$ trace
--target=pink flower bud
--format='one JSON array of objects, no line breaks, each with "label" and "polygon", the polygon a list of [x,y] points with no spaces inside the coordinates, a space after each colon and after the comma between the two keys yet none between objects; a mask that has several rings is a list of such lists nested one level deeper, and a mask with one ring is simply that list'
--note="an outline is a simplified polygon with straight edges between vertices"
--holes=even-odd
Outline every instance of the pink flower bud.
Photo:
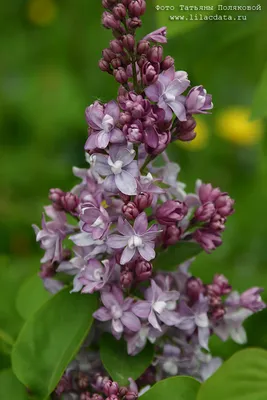
[{"label": "pink flower bud", "polygon": [[231,285],[229,284],[228,280],[224,275],[220,274],[216,274],[214,277],[213,281],[213,285],[215,285],[218,287],[220,291],[220,295],[225,295],[230,293],[232,289]]},{"label": "pink flower bud", "polygon": [[87,388],[88,388],[89,384],[89,379],[88,375],[85,374],[81,372],[79,372],[77,380],[78,387],[83,390]]},{"label": "pink flower bud", "polygon": [[117,5],[113,8],[112,12],[114,16],[117,20],[123,20],[125,18],[126,14],[127,10],[126,12],[126,8],[123,4],[119,4]]},{"label": "pink flower bud", "polygon": [[162,236],[163,244],[166,246],[173,245],[179,241],[182,233],[182,229],[177,227],[176,225],[169,225],[171,226],[166,226],[163,232]]},{"label": "pink flower bud", "polygon": [[116,58],[116,55],[115,54],[111,49],[107,48],[102,51],[102,53],[103,59],[109,63],[112,59]]},{"label": "pink flower bud", "polygon": [[225,314],[225,310],[222,304],[221,306],[214,308],[211,313],[211,318],[216,321],[220,320],[221,319],[222,319]]},{"label": "pink flower bud", "polygon": [[211,219],[210,224],[209,222],[209,227],[215,231],[224,231],[225,227],[226,218],[225,217],[221,217],[220,214],[216,213]]},{"label": "pink flower bud", "polygon": [[124,125],[130,123],[132,119],[130,112],[126,112],[128,111],[125,112],[120,114],[120,118],[119,120],[120,124]]},{"label": "pink flower bud", "polygon": [[63,210],[63,208],[62,204],[61,199],[65,194],[61,189],[57,188],[50,189],[49,195],[49,199],[52,201],[53,205],[56,210],[61,211]]},{"label": "pink flower bud", "polygon": [[194,302],[198,301],[200,294],[202,294],[204,291],[204,287],[202,282],[200,278],[190,277],[192,278],[189,278],[186,284],[186,293],[192,302]]},{"label": "pink flower bud", "polygon": [[126,387],[122,387],[119,389],[119,393],[120,397],[124,397],[128,391],[128,388]]},{"label": "pink flower bud", "polygon": [[121,59],[117,57],[115,58],[111,61],[112,68],[113,67],[115,69],[117,69],[122,66]]},{"label": "pink flower bud", "polygon": [[138,42],[137,47],[137,53],[141,55],[143,54],[147,54],[150,48],[150,44],[149,41],[145,40],[142,40]]},{"label": "pink flower bud", "polygon": [[156,217],[159,223],[163,225],[172,225],[180,221],[184,218],[188,211],[188,208],[186,204],[177,200],[167,200],[166,202],[157,208],[156,213]]},{"label": "pink flower bud", "polygon": [[162,46],[154,46],[150,48],[149,49],[147,55],[149,61],[151,62],[160,63],[162,60],[163,53],[163,49]]},{"label": "pink flower bud", "polygon": [[142,192],[135,196],[134,201],[139,211],[142,211],[151,206],[153,199],[153,194],[151,193]]},{"label": "pink flower bud", "polygon": [[144,63],[144,64],[142,67],[142,77],[144,85],[146,85],[147,86],[152,84],[155,83],[158,78],[158,73],[156,70],[155,66],[153,65],[148,61]]},{"label": "pink flower bud", "polygon": [[110,49],[115,53],[119,53],[123,52],[123,46],[121,41],[117,39],[113,39],[115,40],[110,41]]},{"label": "pink flower bud", "polygon": [[121,287],[125,289],[130,287],[133,281],[133,273],[130,271],[125,271],[121,273],[120,280]]},{"label": "pink flower bud", "polygon": [[123,130],[127,136],[128,140],[132,143],[141,143],[143,139],[143,133],[139,125],[135,124],[131,124],[130,126],[125,125],[123,129]]},{"label": "pink flower bud", "polygon": [[195,212],[195,219],[198,221],[204,222],[208,222],[214,214],[215,212],[215,208],[213,203],[212,202],[208,202],[203,205],[199,206]]},{"label": "pink flower bud", "polygon": [[125,396],[125,400],[136,400],[138,397],[138,393],[134,392],[132,392],[128,391],[128,392]]},{"label": "pink flower bud", "polygon": [[151,277],[153,268],[151,263],[147,261],[143,260],[140,260],[136,262],[135,269],[136,277],[138,281],[144,281],[150,278]]},{"label": "pink flower bud", "polygon": [[129,4],[128,8],[129,12],[129,15],[133,17],[139,17],[145,13],[146,7],[146,2],[143,0],[132,0]]},{"label": "pink flower bud", "polygon": [[53,263],[52,261],[49,261],[41,265],[41,270],[39,274],[39,275],[42,279],[47,278],[52,278],[56,273],[56,269],[58,265],[57,263]]},{"label": "pink flower bud", "polygon": [[137,28],[142,26],[142,22],[140,18],[136,17],[132,18],[127,19],[126,24],[128,28],[128,29],[133,30]]},{"label": "pink flower bud", "polygon": [[128,204],[123,205],[122,210],[123,213],[127,219],[133,220],[139,215],[139,211],[135,203],[131,202],[127,203]]},{"label": "pink flower bud", "polygon": [[66,193],[61,199],[61,202],[63,207],[65,211],[70,212],[74,212],[78,206],[80,201],[79,202],[79,198],[74,194],[69,192],[70,193]]},{"label": "pink flower bud", "polygon": [[129,34],[128,34],[124,36],[123,35],[122,41],[123,45],[128,51],[132,51],[134,50],[135,42],[133,35]]},{"label": "pink flower bud", "polygon": [[116,395],[117,395],[119,390],[119,386],[117,382],[113,382],[110,380],[109,380],[105,383],[104,388],[104,392],[107,396]]},{"label": "pink flower bud", "polygon": [[120,28],[120,22],[110,13],[106,11],[105,11],[102,16],[102,23],[105,28],[109,29],[113,29],[115,30]]},{"label": "pink flower bud", "polygon": [[109,62],[108,62],[102,58],[103,59],[100,59],[98,64],[100,69],[104,72],[109,72],[109,73],[111,72],[111,68],[110,67]]},{"label": "pink flower bud", "polygon": [[80,400],[91,400],[91,396],[90,392],[84,392],[80,394]]},{"label": "pink flower bud", "polygon": [[102,396],[96,393],[94,393],[91,398],[91,400],[104,400]]},{"label": "pink flower bud", "polygon": [[161,63],[161,69],[163,70],[167,70],[173,66],[174,64],[174,59],[170,56],[166,56],[162,62]]},{"label": "pink flower bud", "polygon": [[122,84],[126,83],[128,79],[128,78],[127,74],[124,68],[123,67],[119,67],[119,68],[114,70],[113,72],[114,78],[115,76],[116,81]]},{"label": "pink flower bud", "polygon": [[180,121],[178,125],[177,126],[176,135],[177,133],[177,139],[183,141],[189,141],[193,140],[196,136],[196,132],[194,132],[195,126],[196,128],[196,123],[195,119],[191,116],[187,116],[187,121]]}]

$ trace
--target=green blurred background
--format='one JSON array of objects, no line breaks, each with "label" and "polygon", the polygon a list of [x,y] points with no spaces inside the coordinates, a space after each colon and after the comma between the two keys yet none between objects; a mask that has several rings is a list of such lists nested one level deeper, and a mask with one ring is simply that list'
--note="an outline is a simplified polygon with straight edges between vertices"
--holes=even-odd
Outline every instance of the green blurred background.
[{"label": "green blurred background", "polygon": [[[43,205],[48,203],[47,196],[51,186],[69,190],[76,182],[71,171],[72,165],[85,166],[83,146],[87,136],[87,128],[84,116],[84,108],[96,99],[107,101],[116,96],[117,85],[110,76],[101,72],[97,65],[102,49],[108,46],[112,34],[100,26],[101,0],[13,0],[3,3],[0,16],[1,46],[0,79],[0,174],[0,368],[8,367],[10,348],[24,322],[19,310],[17,295],[22,284],[38,271],[41,254],[30,224],[39,224]],[[149,11],[145,17],[139,37],[163,25],[167,26],[170,34],[168,43],[165,47],[165,55],[171,54],[176,59],[176,69],[188,71],[192,85],[203,84],[213,96],[215,107],[211,116],[198,117],[197,139],[189,144],[173,144],[169,152],[170,157],[181,164],[180,180],[187,183],[188,191],[192,191],[197,178],[219,186],[236,199],[236,213],[228,220],[223,246],[211,255],[202,254],[195,262],[193,272],[208,282],[215,272],[224,273],[236,289],[243,290],[254,285],[267,287],[267,146],[265,118],[267,114],[267,0],[262,0],[262,11],[225,11],[220,14],[248,16],[246,21],[175,22],[168,19],[170,15],[207,14],[207,12],[156,11],[155,5],[235,5],[258,5],[259,1],[249,0],[236,1],[196,0],[147,0]],[[250,319],[247,325],[250,345],[267,346],[267,313],[263,312]],[[239,347],[230,342],[220,347],[215,341],[212,345],[215,353],[226,357]],[[267,289],[264,297],[267,301]]]}]

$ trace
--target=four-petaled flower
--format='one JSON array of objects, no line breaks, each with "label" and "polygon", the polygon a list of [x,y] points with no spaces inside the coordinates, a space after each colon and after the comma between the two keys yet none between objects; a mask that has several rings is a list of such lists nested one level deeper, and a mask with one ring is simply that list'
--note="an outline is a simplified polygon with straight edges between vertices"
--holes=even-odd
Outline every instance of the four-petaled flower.
[{"label": "four-petaled flower", "polygon": [[96,259],[89,259],[86,266],[82,269],[79,275],[79,281],[82,286],[84,286],[81,292],[84,293],[92,293],[101,290],[106,284],[110,279],[114,269],[115,263],[109,260],[104,260],[101,262]]},{"label": "four-petaled flower", "polygon": [[80,220],[84,222],[82,226],[82,230],[86,232],[91,233],[93,239],[98,240],[96,239],[101,239],[106,235],[110,225],[110,219],[109,215],[105,209],[101,206],[97,207],[97,206],[91,203],[84,203],[81,207]]},{"label": "four-petaled flower", "polygon": [[128,221],[123,220],[120,216],[118,220],[117,229],[121,235],[115,234],[110,235],[107,239],[107,243],[111,248],[116,249],[124,249],[121,256],[120,260],[120,264],[123,265],[127,263],[132,260],[134,256],[140,255],[145,260],[149,261],[155,258],[155,253],[154,249],[155,245],[155,239],[159,231],[156,225],[152,225],[148,230],[148,223],[146,214],[143,211],[136,219],[132,228]]}]

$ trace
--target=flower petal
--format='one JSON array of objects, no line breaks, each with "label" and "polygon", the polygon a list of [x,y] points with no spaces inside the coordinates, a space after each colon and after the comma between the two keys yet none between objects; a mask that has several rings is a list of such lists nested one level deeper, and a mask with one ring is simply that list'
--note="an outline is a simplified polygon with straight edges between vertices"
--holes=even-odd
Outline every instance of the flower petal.
[{"label": "flower petal", "polygon": [[112,100],[106,104],[106,109],[105,107],[104,115],[109,115],[113,118],[114,122],[114,124],[116,124],[119,118],[120,112],[119,106],[115,100]]},{"label": "flower petal", "polygon": [[124,312],[123,316],[121,317],[121,321],[123,324],[125,326],[132,331],[135,332],[139,331],[141,329],[141,325],[140,321],[137,317],[137,316],[133,314],[134,313],[127,311],[129,312]]},{"label": "flower petal", "polygon": [[108,236],[107,241],[107,245],[114,249],[119,249],[123,248],[127,245],[128,241],[128,238],[124,236],[115,234],[111,234],[113,235]]},{"label": "flower petal", "polygon": [[110,312],[104,307],[100,307],[95,313],[94,311],[93,317],[98,320],[103,322],[106,321],[111,320],[112,317],[111,316]]},{"label": "flower petal", "polygon": [[155,252],[153,248],[149,243],[144,243],[146,244],[142,247],[138,247],[138,250],[141,256],[147,261],[149,261],[155,258]]},{"label": "flower petal", "polygon": [[148,301],[144,301],[140,300],[141,301],[137,301],[132,307],[132,312],[133,310],[134,314],[141,318],[146,319],[147,319],[151,310],[151,305]]},{"label": "flower petal", "polygon": [[107,147],[109,143],[110,138],[110,134],[105,132],[104,130],[103,130],[99,132],[97,136],[97,147],[103,149]]},{"label": "flower petal", "polygon": [[134,230],[138,235],[142,235],[147,231],[148,223],[147,217],[145,212],[142,212],[142,213],[138,215],[134,223]]},{"label": "flower petal", "polygon": [[103,176],[107,176],[111,174],[112,174],[112,172],[110,167],[108,164],[108,157],[102,154],[97,154],[95,155],[96,159],[94,167],[94,170],[98,173]]},{"label": "flower petal", "polygon": [[123,194],[130,195],[135,195],[137,191],[137,186],[136,179],[131,175],[127,172],[122,170],[123,171],[119,174],[115,175],[115,182],[117,187]]},{"label": "flower petal", "polygon": [[132,259],[134,255],[136,250],[134,249],[136,248],[131,249],[127,246],[126,246],[122,253],[120,261],[120,264],[123,265],[127,263]]}]

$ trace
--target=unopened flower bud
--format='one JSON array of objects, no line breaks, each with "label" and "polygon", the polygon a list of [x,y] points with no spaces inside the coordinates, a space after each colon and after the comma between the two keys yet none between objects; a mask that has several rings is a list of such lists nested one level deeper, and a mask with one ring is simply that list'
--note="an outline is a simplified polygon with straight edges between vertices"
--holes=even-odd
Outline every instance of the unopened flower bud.
[{"label": "unopened flower bud", "polygon": [[204,290],[204,287],[202,282],[200,278],[190,277],[187,282],[186,285],[186,293],[192,302],[194,302],[198,301],[200,294],[202,294]]},{"label": "unopened flower bud", "polygon": [[104,400],[102,396],[100,394],[94,393],[91,398],[91,400]]},{"label": "unopened flower bud", "polygon": [[147,261],[143,260],[140,260],[136,262],[135,269],[136,277],[138,281],[144,281],[150,278],[151,277],[153,268],[151,263]]},{"label": "unopened flower bud", "polygon": [[130,271],[124,271],[121,273],[120,280],[121,287],[125,289],[130,287],[133,281],[133,273]]},{"label": "unopened flower bud", "polygon": [[103,59],[109,63],[110,63],[112,59],[116,58],[116,55],[111,49],[107,48],[102,51],[102,53]]},{"label": "unopened flower bud", "polygon": [[52,278],[56,273],[56,269],[58,265],[57,263],[53,263],[52,261],[49,261],[41,265],[41,270],[39,274],[39,275],[42,279],[47,278]]},{"label": "unopened flower bud", "polygon": [[216,307],[212,310],[211,314],[211,318],[216,321],[220,320],[221,319],[222,319],[225,314],[225,310],[223,306],[223,305]]},{"label": "unopened flower bud", "polygon": [[224,231],[225,227],[226,218],[225,217],[221,217],[220,214],[216,213],[211,219],[210,224],[209,222],[209,227],[214,230],[217,231]]},{"label": "unopened flower bud", "polygon": [[102,23],[105,28],[109,29],[113,29],[115,30],[120,28],[120,21],[119,21],[110,13],[106,11],[105,11],[102,16]]},{"label": "unopened flower bud", "polygon": [[122,41],[124,48],[125,48],[129,51],[133,51],[135,44],[134,36],[130,34],[128,34],[123,36]]},{"label": "unopened flower bud", "polygon": [[116,81],[122,84],[124,84],[128,81],[128,77],[126,72],[124,68],[123,67],[119,67],[119,68],[114,70],[113,72],[114,78],[115,76]]},{"label": "unopened flower bud", "polygon": [[125,203],[129,203],[131,198],[131,196],[124,194],[121,192],[120,193],[120,197],[123,201]]},{"label": "unopened flower bud", "polygon": [[166,202],[157,208],[156,213],[156,217],[159,223],[163,225],[172,225],[180,221],[184,218],[188,211],[188,208],[186,204],[177,200],[167,200]]},{"label": "unopened flower bud", "polygon": [[102,6],[105,8],[109,9],[111,8],[116,4],[117,0],[102,0]]},{"label": "unopened flower bud", "polygon": [[196,123],[195,119],[191,116],[187,116],[187,121],[180,121],[177,127],[177,136],[178,140],[183,141],[191,141],[196,137],[196,133],[194,130],[196,127]]},{"label": "unopened flower bud", "polygon": [[263,290],[264,289],[258,287],[254,287],[252,288],[247,290],[243,293],[241,294],[240,299],[240,304],[241,306],[250,310],[253,312],[256,312],[261,310],[265,308],[266,306],[267,305],[263,302],[260,294]]},{"label": "unopened flower bud", "polygon": [[152,84],[155,83],[158,78],[158,73],[156,70],[154,65],[153,65],[148,61],[144,63],[142,67],[142,77],[144,85],[146,85],[147,86]]},{"label": "unopened flower bud", "polygon": [[108,396],[113,395],[117,395],[119,390],[119,386],[117,382],[114,382],[110,380],[109,380],[105,383],[104,388],[104,393]]},{"label": "unopened flower bud", "polygon": [[140,129],[140,128],[137,124],[133,124],[128,127],[125,124],[126,129],[124,129],[122,130],[124,131],[126,130],[126,134],[129,141],[133,143],[138,143],[142,142],[143,137],[143,133]]},{"label": "unopened flower bud", "polygon": [[78,387],[83,390],[84,389],[88,388],[89,384],[89,379],[88,375],[85,374],[81,372],[79,372],[77,382]]},{"label": "unopened flower bud", "polygon": [[128,4],[129,15],[133,17],[139,17],[145,13],[146,7],[146,2],[143,0],[133,0]]},{"label": "unopened flower bud", "polygon": [[98,64],[100,69],[104,72],[109,72],[110,74],[111,70],[110,66],[109,62],[108,62],[102,58],[103,59],[100,59]]},{"label": "unopened flower bud", "polygon": [[149,41],[145,40],[140,40],[137,45],[137,53],[141,55],[143,54],[147,54],[150,48],[150,44]]},{"label": "unopened flower bud", "polygon": [[121,67],[122,65],[121,59],[119,57],[115,57],[117,58],[112,59],[111,64],[114,69],[117,69]]},{"label": "unopened flower bud", "polygon": [[80,400],[91,400],[91,396],[90,392],[84,392],[80,394]]},{"label": "unopened flower bud", "polygon": [[121,41],[117,39],[113,39],[115,40],[110,41],[110,48],[113,52],[118,54],[122,52],[123,52],[123,46]]},{"label": "unopened flower bud", "polygon": [[166,56],[161,63],[161,69],[163,70],[167,70],[173,66],[174,64],[174,59],[170,56]]},{"label": "unopened flower bud", "polygon": [[114,16],[117,20],[123,20],[125,18],[126,14],[126,7],[122,4],[121,3],[117,4],[113,9],[112,12]]},{"label": "unopened flower bud", "polygon": [[142,26],[142,22],[140,18],[136,17],[132,18],[128,18],[126,22],[126,24],[128,28],[128,29],[133,30],[137,28]]},{"label": "unopened flower bud", "polygon": [[219,294],[221,295],[225,295],[230,293],[232,289],[231,285],[229,284],[228,280],[224,275],[220,274],[216,274],[214,277],[213,282],[213,286],[215,286],[219,288]]},{"label": "unopened flower bud", "polygon": [[142,211],[147,208],[151,206],[153,199],[153,195],[152,193],[142,192],[135,196],[134,201],[139,211]]},{"label": "unopened flower bud", "polygon": [[138,397],[138,393],[134,392],[131,392],[129,390],[125,396],[125,400],[136,400]]},{"label": "unopened flower bud", "polygon": [[63,210],[63,208],[61,200],[62,198],[65,194],[61,189],[55,188],[51,188],[49,194],[49,198],[52,202],[55,209],[59,211]]},{"label": "unopened flower bud", "polygon": [[135,203],[134,202],[130,202],[124,205],[123,204],[122,211],[123,213],[127,219],[133,220],[139,215],[139,211]]},{"label": "unopened flower bud", "polygon": [[176,225],[169,225],[171,226],[166,226],[163,232],[162,236],[163,244],[166,246],[173,245],[177,243],[180,239],[182,233],[182,229],[177,227]]},{"label": "unopened flower bud", "polygon": [[119,395],[120,397],[124,397],[128,391],[128,388],[126,387],[120,387],[119,391]]},{"label": "unopened flower bud", "polygon": [[130,113],[131,112],[127,112],[127,111],[125,112],[120,114],[120,116],[119,120],[120,124],[124,125],[130,123],[132,119],[132,117]]},{"label": "unopened flower bud", "polygon": [[70,193],[66,193],[61,199],[61,202],[63,207],[65,211],[70,212],[74,212],[78,206],[80,201],[79,200],[78,196],[74,194],[69,192]]},{"label": "unopened flower bud", "polygon": [[198,221],[204,222],[208,222],[214,214],[215,212],[215,208],[213,203],[212,202],[208,202],[203,205],[199,206],[195,212],[195,219]]},{"label": "unopened flower bud", "polygon": [[152,62],[160,63],[162,60],[163,53],[163,49],[162,46],[154,46],[150,48],[149,49],[147,55],[149,61]]},{"label": "unopened flower bud", "polygon": [[215,204],[216,210],[222,217],[226,217],[234,213],[234,208],[233,210],[234,200],[230,198],[230,196],[226,193],[221,193],[219,197],[215,200]]}]

